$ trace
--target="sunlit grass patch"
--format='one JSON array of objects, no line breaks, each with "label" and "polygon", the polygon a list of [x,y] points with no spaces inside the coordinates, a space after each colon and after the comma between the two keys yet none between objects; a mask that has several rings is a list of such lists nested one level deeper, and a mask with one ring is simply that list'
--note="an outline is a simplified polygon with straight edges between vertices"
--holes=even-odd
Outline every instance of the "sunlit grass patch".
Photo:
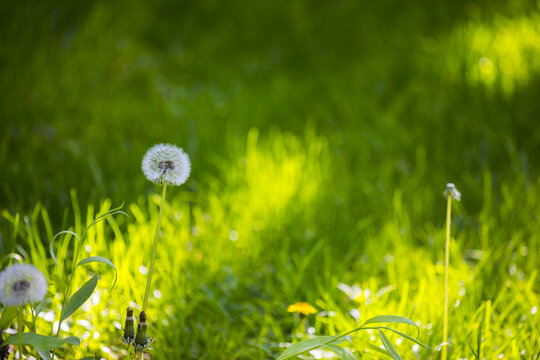
[{"label": "sunlit grass patch", "polygon": [[[207,353],[216,358],[273,358],[280,352],[279,342],[287,342],[295,335],[294,316],[286,311],[289,304],[306,299],[319,311],[305,320],[304,334],[334,335],[351,330],[364,320],[382,314],[402,314],[415,322],[421,330],[421,340],[434,349],[441,342],[444,289],[444,228],[428,223],[420,234],[433,238],[419,247],[412,228],[417,222],[403,198],[396,196],[393,216],[357,228],[360,233],[344,239],[355,252],[339,258],[327,252],[337,239],[322,228],[307,236],[278,212],[299,210],[302,216],[293,218],[314,221],[325,216],[324,212],[300,210],[310,206],[320,209],[316,197],[308,197],[305,202],[294,202],[304,183],[311,181],[315,173],[294,171],[297,188],[267,210],[263,203],[253,206],[257,213],[244,215],[244,208],[235,200],[247,198],[240,192],[249,191],[252,197],[259,193],[255,183],[245,182],[247,170],[240,161],[228,166],[243,175],[217,178],[213,188],[206,191],[172,191],[168,215],[163,220],[163,252],[158,252],[158,260],[165,265],[157,269],[150,296],[152,332],[160,340],[153,345],[156,356],[199,357]],[[467,202],[460,204],[460,214],[450,246],[451,263],[449,275],[450,333],[453,345],[451,356],[473,358],[473,350],[489,358],[502,354],[508,359],[534,353],[538,336],[537,273],[533,269],[538,248],[532,237],[538,226],[529,216],[539,207],[535,201],[520,201],[519,212],[516,200],[524,196],[522,186],[503,184],[503,198],[493,198],[492,185],[486,184],[485,204],[476,227],[468,227],[463,217],[477,217],[466,212]],[[142,299],[151,249],[151,241],[159,211],[159,195],[125,206],[131,218],[110,218],[89,229],[85,252],[109,257],[117,266],[119,280],[113,292],[109,289],[114,279],[112,274],[104,273],[96,292],[83,308],[87,313],[75,322],[66,320],[63,331],[80,335],[84,345],[75,354],[79,356],[93,354],[115,358],[122,357],[121,339],[124,313],[117,310],[137,306],[128,299]],[[57,270],[43,245],[43,234],[54,234],[47,211],[40,205],[27,217],[2,213],[12,224],[17,242],[28,244],[28,255],[52,281]],[[294,139],[295,151],[283,150],[283,140],[261,139],[250,156],[258,161],[270,163],[271,175],[281,174],[272,157],[273,151],[285,151],[280,156],[295,158],[303,166],[307,160],[316,162],[320,155],[307,156],[310,140]],[[386,334],[403,359],[438,358],[428,350],[406,341],[398,335]],[[85,212],[77,208],[73,229],[84,228],[96,215],[111,209],[111,201],[105,200],[98,206],[88,205]],[[369,332],[359,336],[349,348],[365,349],[367,343],[381,345],[378,334]],[[51,310],[38,317],[38,327],[51,330],[55,317]],[[76,275],[75,286],[79,286],[102,265],[96,264]],[[58,259],[71,256],[65,239],[56,245]],[[500,228],[502,218],[514,218],[509,228]],[[255,231],[251,222],[257,220],[267,230]],[[231,228],[238,230],[238,238],[233,242],[230,237]],[[357,352],[371,357],[377,351],[368,348],[369,353]],[[537,185],[533,185],[528,195],[535,195]],[[352,246],[357,241],[363,241],[363,247]],[[262,164],[254,169],[265,171]],[[57,297],[52,310],[62,298]]]},{"label": "sunlit grass patch", "polygon": [[481,85],[492,93],[498,89],[508,98],[512,96],[516,90],[525,87],[540,74],[540,16],[537,11],[527,16],[520,16],[510,17],[500,14],[488,22],[471,19],[463,26],[456,29],[439,45],[442,52],[445,56],[444,62],[449,75],[455,79],[461,79],[463,72],[469,86]]},{"label": "sunlit grass patch", "polygon": [[[259,233],[289,221],[299,214],[305,214],[306,219],[314,215],[315,208],[311,206],[330,175],[328,144],[326,140],[309,130],[303,140],[291,134],[272,133],[268,136],[261,138],[258,129],[252,129],[248,135],[244,150],[239,157],[235,159],[233,164],[220,164],[220,175],[211,182],[208,197],[205,201],[208,207],[206,217],[214,224],[221,226],[228,224],[226,228],[215,228],[211,225],[212,233],[238,243],[232,246],[250,249],[258,248],[256,241],[251,238],[252,234]],[[202,213],[200,218],[195,219],[197,224],[205,223],[205,217]]]}]

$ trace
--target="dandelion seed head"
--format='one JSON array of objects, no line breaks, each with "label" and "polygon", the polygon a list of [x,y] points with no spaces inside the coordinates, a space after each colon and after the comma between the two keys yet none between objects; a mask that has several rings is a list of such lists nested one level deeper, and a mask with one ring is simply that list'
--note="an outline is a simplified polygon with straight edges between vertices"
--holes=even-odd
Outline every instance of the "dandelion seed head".
[{"label": "dandelion seed head", "polygon": [[148,150],[143,158],[142,165],[142,169],[147,179],[155,183],[162,183],[165,179],[169,185],[183,185],[187,180],[191,171],[191,165],[189,157],[182,149],[170,144],[156,144]]},{"label": "dandelion seed head", "polygon": [[0,273],[0,303],[9,306],[19,306],[35,302],[42,301],[47,292],[47,281],[45,277],[35,266],[27,264],[16,264],[6,268],[6,269]]},{"label": "dandelion seed head", "polygon": [[444,196],[446,197],[450,196],[454,199],[458,201],[462,200],[461,199],[461,194],[457,189],[453,183],[448,183],[447,185],[446,183],[446,188],[444,192]]}]

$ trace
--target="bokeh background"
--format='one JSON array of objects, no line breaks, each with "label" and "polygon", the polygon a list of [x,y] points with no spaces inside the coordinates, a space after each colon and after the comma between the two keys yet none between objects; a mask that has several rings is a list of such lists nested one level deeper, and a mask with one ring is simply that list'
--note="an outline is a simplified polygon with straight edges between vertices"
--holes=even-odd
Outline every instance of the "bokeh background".
[{"label": "bokeh background", "polygon": [[[146,180],[139,169],[144,151],[157,142],[173,143],[185,149],[192,159],[193,172],[187,185],[170,190],[151,312],[155,358],[244,359],[273,358],[298,335],[298,319],[285,311],[288,304],[309,300],[321,313],[306,320],[317,335],[339,333],[376,314],[406,315],[422,326],[421,340],[433,347],[442,341],[443,272],[445,201],[442,192],[447,182],[454,182],[464,197],[454,208],[451,285],[453,310],[451,314],[452,358],[475,358],[469,344],[489,358],[531,358],[540,351],[537,306],[538,300],[540,122],[540,2],[536,1],[296,1],[4,1],[0,4],[0,243],[3,265],[10,261],[6,254],[17,252],[48,274],[53,294],[55,268],[48,252],[49,241],[60,229],[82,230],[95,215],[122,203],[130,216],[102,223],[89,233],[87,252],[111,258],[119,270],[119,284],[109,291],[111,275],[104,272],[99,295],[79,316],[89,321],[70,321],[68,332],[85,340],[72,354],[122,359],[119,324],[130,301],[141,304],[153,230],[156,220],[159,188]],[[411,348],[413,344],[393,338],[404,358],[438,359],[439,353]],[[357,345],[359,358],[376,358]],[[67,243],[62,245],[65,260],[72,255]],[[53,324],[44,318],[41,325],[44,332]],[[89,274],[80,271],[77,281],[84,282]],[[364,341],[378,343],[365,333]]]}]

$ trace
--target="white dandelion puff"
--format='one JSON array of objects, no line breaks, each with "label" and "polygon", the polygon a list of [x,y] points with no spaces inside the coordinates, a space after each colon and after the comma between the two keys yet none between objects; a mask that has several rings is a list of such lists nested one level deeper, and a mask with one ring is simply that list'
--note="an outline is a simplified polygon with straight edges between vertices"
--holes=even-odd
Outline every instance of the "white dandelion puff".
[{"label": "white dandelion puff", "polygon": [[450,196],[454,199],[458,201],[462,200],[461,199],[461,194],[457,189],[453,183],[448,183],[444,192],[444,196],[446,197]]},{"label": "white dandelion puff", "polygon": [[155,183],[162,183],[164,179],[168,184],[175,185],[181,185],[187,181],[191,171],[191,165],[189,157],[182,149],[170,144],[157,144],[150,148],[146,153],[142,162],[142,171],[149,180]]},{"label": "white dandelion puff", "polygon": [[47,292],[47,281],[45,277],[35,266],[27,264],[16,264],[6,268],[6,269],[0,273],[0,302],[6,306],[21,306],[30,303],[42,301]]}]

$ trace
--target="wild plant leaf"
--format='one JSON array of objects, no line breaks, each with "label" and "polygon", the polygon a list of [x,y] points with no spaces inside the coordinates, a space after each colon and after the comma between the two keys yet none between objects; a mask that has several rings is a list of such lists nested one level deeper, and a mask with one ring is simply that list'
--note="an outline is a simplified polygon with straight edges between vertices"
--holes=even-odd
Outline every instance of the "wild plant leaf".
[{"label": "wild plant leaf", "polygon": [[96,262],[103,263],[108,265],[114,269],[115,273],[115,279],[111,289],[114,288],[115,284],[117,280],[117,270],[112,262],[106,258],[98,256],[91,256],[93,257],[88,257],[80,261],[77,265],[77,266],[89,263]]},{"label": "wild plant leaf", "polygon": [[89,357],[85,357],[78,360],[93,360],[96,358],[92,357],[88,356]]},{"label": "wild plant leaf", "polygon": [[417,338],[420,332],[420,331],[417,325],[411,320],[407,318],[399,316],[393,315],[383,315],[379,316],[376,316],[367,320],[362,326],[370,324],[379,323],[400,323],[409,325],[413,326],[417,329],[418,335],[417,333]]},{"label": "wild plant leaf", "polygon": [[57,237],[63,234],[69,234],[73,236],[77,239],[78,243],[80,243],[80,239],[78,235],[74,232],[68,230],[64,230],[56,234],[52,239],[50,243],[49,249],[52,257],[59,269],[61,269],[59,264],[56,258],[54,251],[54,242]]},{"label": "wild plant leaf", "polygon": [[17,316],[17,307],[4,307],[3,311],[0,318],[0,329],[3,330],[7,329],[11,323],[13,319]]},{"label": "wild plant leaf", "polygon": [[44,360],[52,360],[51,358],[50,351],[38,348],[35,348],[40,357]]},{"label": "wild plant leaf", "polygon": [[279,356],[277,360],[282,360],[290,358],[301,354],[308,351],[316,349],[320,347],[331,343],[339,339],[345,337],[341,335],[337,335],[335,336],[322,336],[311,339],[305,340],[292,345],[288,348]]},{"label": "wild plant leaf", "polygon": [[49,309],[52,303],[52,300],[48,298],[46,298],[38,304],[35,308],[35,316],[37,317],[39,314],[47,309]]},{"label": "wild plant leaf", "polygon": [[[28,345],[33,347],[37,349],[49,351],[62,346],[65,344],[79,345],[81,340],[77,337],[73,336],[64,339],[51,336],[46,336],[30,332],[26,332],[21,334],[22,342],[24,345]],[[16,333],[11,335],[5,340],[5,344],[10,344],[14,345],[19,343],[18,333]]]},{"label": "wild plant leaf", "polygon": [[92,294],[97,284],[98,280],[98,275],[96,275],[89,280],[76,292],[70,297],[62,311],[60,322],[64,321],[67,318],[77,310]]},{"label": "wild plant leaf", "polygon": [[396,350],[393,346],[391,342],[387,337],[382,330],[379,329],[380,337],[382,341],[384,346],[390,355],[394,360],[402,360],[400,356]]},{"label": "wild plant leaf", "polygon": [[326,348],[337,355],[340,359],[345,360],[358,360],[358,358],[352,353],[349,350],[337,345],[330,344],[325,346],[325,348]]},{"label": "wild plant leaf", "polygon": [[431,350],[431,348],[414,338],[406,334],[389,327],[378,327],[378,329],[384,329],[389,330],[409,340],[414,342],[419,345],[429,350]]}]

